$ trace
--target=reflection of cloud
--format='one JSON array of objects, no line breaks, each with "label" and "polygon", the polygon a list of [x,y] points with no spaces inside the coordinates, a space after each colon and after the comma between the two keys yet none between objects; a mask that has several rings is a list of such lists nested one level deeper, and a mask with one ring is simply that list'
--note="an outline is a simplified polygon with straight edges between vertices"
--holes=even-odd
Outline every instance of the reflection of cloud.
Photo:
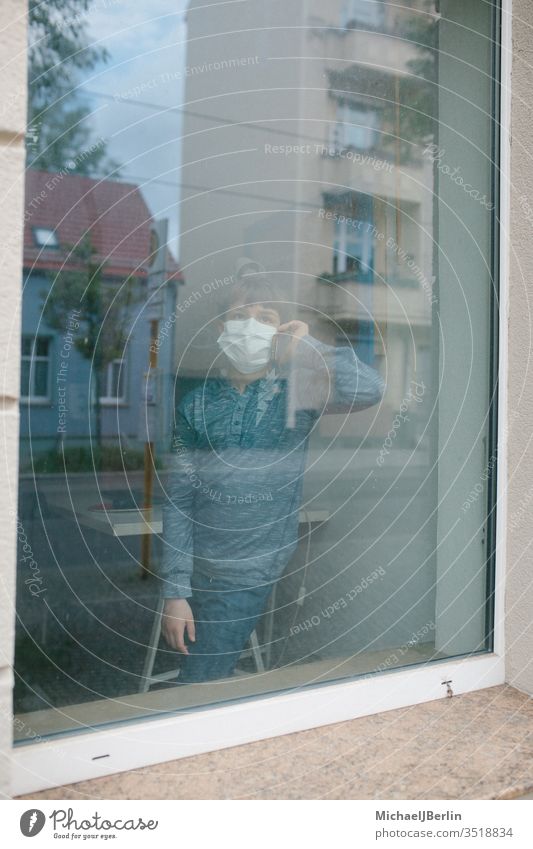
[{"label": "reflection of cloud", "polygon": [[[177,0],[170,14],[168,0],[145,0],[134,5],[120,0],[95,0],[87,18],[89,39],[106,47],[111,57],[107,64],[101,65],[85,78],[84,84],[88,91],[100,93],[106,97],[95,97],[95,105],[109,104],[110,108],[103,110],[94,118],[94,132],[107,138],[109,155],[123,166],[120,178],[139,184],[153,215],[169,217],[169,238],[176,254],[179,225],[178,220],[180,144],[182,119],[180,113],[160,111],[157,107],[178,107],[183,101],[183,81],[178,79],[163,80],[162,75],[174,75],[184,67],[186,52],[186,28],[184,17],[187,0]],[[126,101],[115,100],[116,96],[136,87],[143,91],[140,95]],[[147,89],[145,82],[156,79],[158,84]]]}]

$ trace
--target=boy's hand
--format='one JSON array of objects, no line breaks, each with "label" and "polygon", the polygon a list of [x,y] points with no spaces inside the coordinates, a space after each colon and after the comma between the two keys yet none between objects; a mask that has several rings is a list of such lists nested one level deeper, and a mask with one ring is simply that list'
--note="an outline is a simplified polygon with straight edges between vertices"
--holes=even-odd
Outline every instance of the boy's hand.
[{"label": "boy's hand", "polygon": [[[276,337],[277,345],[277,352],[275,358],[278,364],[283,364],[292,358],[301,338],[309,334],[309,327],[307,323],[297,320],[293,320],[283,324],[278,327],[277,333],[283,336],[281,340]],[[285,344],[281,345],[282,339],[287,340]]]},{"label": "boy's hand", "polygon": [[162,617],[161,630],[164,638],[170,647],[185,654],[190,654],[185,643],[185,631],[190,641],[195,642],[195,627],[193,614],[190,605],[186,599],[166,599],[164,605]]}]

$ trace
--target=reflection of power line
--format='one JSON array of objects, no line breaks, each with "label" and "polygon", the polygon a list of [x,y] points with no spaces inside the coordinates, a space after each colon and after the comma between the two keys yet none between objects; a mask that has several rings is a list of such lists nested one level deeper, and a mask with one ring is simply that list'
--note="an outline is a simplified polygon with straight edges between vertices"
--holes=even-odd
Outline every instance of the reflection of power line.
[{"label": "reflection of power line", "polygon": [[[296,132],[263,126],[262,121],[254,122],[237,122],[231,119],[179,107],[166,106],[147,101],[135,100],[122,100],[118,101],[111,95],[84,88],[84,92],[92,96],[127,104],[147,108],[160,113],[173,112],[179,115],[186,115],[212,121],[217,121],[225,125],[231,126],[248,127],[269,134],[291,138],[305,141],[314,142],[329,149],[332,145],[324,139]],[[275,120],[296,120],[294,119],[263,119],[264,121]]]},{"label": "reflection of power line", "polygon": [[[303,210],[307,210],[315,209],[319,210],[324,208],[324,204],[314,204],[309,202],[301,203],[292,199],[280,198],[247,192],[234,190],[225,188],[209,187],[186,183],[167,181],[132,174],[127,176],[123,181],[119,180],[116,182],[127,182],[131,180],[138,181],[139,187],[143,188],[151,183],[155,183],[175,188],[184,188],[200,192],[225,194],[241,198],[248,198],[261,201],[277,202],[285,204],[293,210],[295,206],[301,206]],[[278,212],[281,210],[273,210],[265,209],[264,212],[274,211]],[[276,182],[275,179],[271,182]]]},{"label": "reflection of power line", "polygon": [[[217,192],[241,198],[248,198],[263,201],[268,201],[285,204],[291,207],[299,204],[293,200],[222,188],[202,186],[183,182],[175,182],[154,178],[142,177],[135,175],[130,175],[128,179],[142,181],[143,188],[148,182],[175,188],[184,188],[200,192]],[[150,102],[137,100],[133,101],[126,100],[121,102],[131,105],[139,105],[157,112],[173,112],[210,120],[216,120],[227,125],[236,125],[235,121],[217,116],[177,107],[168,107]],[[297,139],[301,144],[303,139],[316,142],[327,149],[331,146],[322,139],[276,128],[264,127],[252,122],[238,122],[239,127],[243,126],[279,136],[284,136]],[[114,96],[88,89],[83,89],[86,94],[116,102]],[[306,209],[323,209],[323,204],[306,203],[300,205]]]}]

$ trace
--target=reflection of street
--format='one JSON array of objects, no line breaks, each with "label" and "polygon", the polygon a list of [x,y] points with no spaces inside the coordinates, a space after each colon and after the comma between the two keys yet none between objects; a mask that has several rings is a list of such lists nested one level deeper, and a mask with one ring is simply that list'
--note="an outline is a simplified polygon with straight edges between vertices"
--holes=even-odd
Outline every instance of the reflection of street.
[{"label": "reflection of street", "polygon": [[[16,711],[79,703],[137,692],[159,593],[159,580],[153,575],[143,582],[140,576],[140,534],[146,525],[137,520],[135,533],[115,534],[141,511],[125,507],[129,503],[142,505],[142,472],[100,474],[98,484],[91,474],[41,475],[36,484],[30,475],[21,480],[22,521],[33,550],[38,553],[38,564],[47,593],[34,599],[24,584],[24,564],[19,561],[17,661]],[[411,606],[409,583],[376,617],[371,612],[405,580],[408,568],[413,573],[431,544],[431,533],[420,534],[421,514],[407,504],[429,470],[419,452],[397,451],[384,468],[376,469],[376,449],[330,449],[322,459],[316,447],[310,452],[300,524],[302,541],[278,586],[272,650],[273,666],[281,659],[283,666],[300,659],[306,663],[363,651],[367,645],[372,652],[403,643],[410,636],[402,631],[402,611]],[[363,593],[343,623],[343,611],[313,634],[303,632],[303,637],[285,640],[293,623],[314,615],[314,609],[334,601],[348,582],[354,584],[376,566],[386,567],[393,555],[406,545],[406,551],[377,586]],[[161,642],[154,673],[176,668],[176,655]],[[306,556],[308,520],[310,524],[311,562],[305,577],[306,599],[297,605]],[[161,556],[160,526],[153,522],[154,572]],[[395,499],[383,499],[381,510],[374,507],[402,469],[401,486],[394,485]],[[164,475],[154,495],[157,504],[163,497]],[[339,561],[345,564],[355,561],[348,571],[337,575]],[[400,525],[393,522],[406,506]],[[387,631],[390,623],[400,623],[395,631]],[[356,527],[344,540],[347,527]],[[92,510],[103,503],[108,509]],[[368,618],[360,628],[358,619]],[[427,614],[425,605],[418,618]]]},{"label": "reflection of street", "polygon": [[[69,497],[63,493],[51,495],[47,502],[53,509],[62,512],[66,517],[73,515],[73,508],[70,498],[74,502],[76,519],[84,527],[90,527],[103,533],[107,533],[117,537],[141,535],[147,533],[161,533],[162,528],[161,507],[155,506],[146,508],[142,507],[142,493],[138,492],[130,494],[123,498],[118,498],[115,492],[102,492],[99,500],[95,500],[95,496],[85,491],[76,496],[71,492]],[[121,502],[136,504],[139,506],[119,506]]]},{"label": "reflection of street", "polygon": [[[117,538],[80,522],[77,515],[79,507],[88,514],[87,506],[108,503],[114,498],[131,499],[130,490],[142,502],[142,472],[129,472],[127,478],[118,472],[99,475],[98,486],[93,474],[80,474],[39,476],[37,486],[29,475],[21,480],[21,510],[27,535],[38,554],[39,565],[47,591],[39,604],[33,603],[23,584],[23,570],[19,564],[17,651],[18,677],[15,696],[17,710],[44,708],[47,702],[58,705],[94,699],[98,694],[115,695],[134,691],[137,687],[135,675],[142,666],[145,651],[143,644],[149,631],[158,595],[158,587],[154,578],[144,581],[140,579],[140,536]],[[67,508],[71,498],[73,507]]]}]

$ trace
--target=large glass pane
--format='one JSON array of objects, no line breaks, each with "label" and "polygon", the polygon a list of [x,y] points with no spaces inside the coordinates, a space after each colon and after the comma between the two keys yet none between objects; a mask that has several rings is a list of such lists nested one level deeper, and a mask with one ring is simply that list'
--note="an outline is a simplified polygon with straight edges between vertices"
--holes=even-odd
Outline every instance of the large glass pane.
[{"label": "large glass pane", "polygon": [[[63,3],[45,1],[30,9],[29,124],[25,219],[22,382],[33,389],[21,405],[18,611],[15,702],[20,739],[354,677],[491,649],[489,592],[493,541],[487,521],[496,460],[491,441],[493,277],[496,200],[494,193],[495,2],[449,0],[210,2]],[[30,339],[40,337],[30,375]]]}]

